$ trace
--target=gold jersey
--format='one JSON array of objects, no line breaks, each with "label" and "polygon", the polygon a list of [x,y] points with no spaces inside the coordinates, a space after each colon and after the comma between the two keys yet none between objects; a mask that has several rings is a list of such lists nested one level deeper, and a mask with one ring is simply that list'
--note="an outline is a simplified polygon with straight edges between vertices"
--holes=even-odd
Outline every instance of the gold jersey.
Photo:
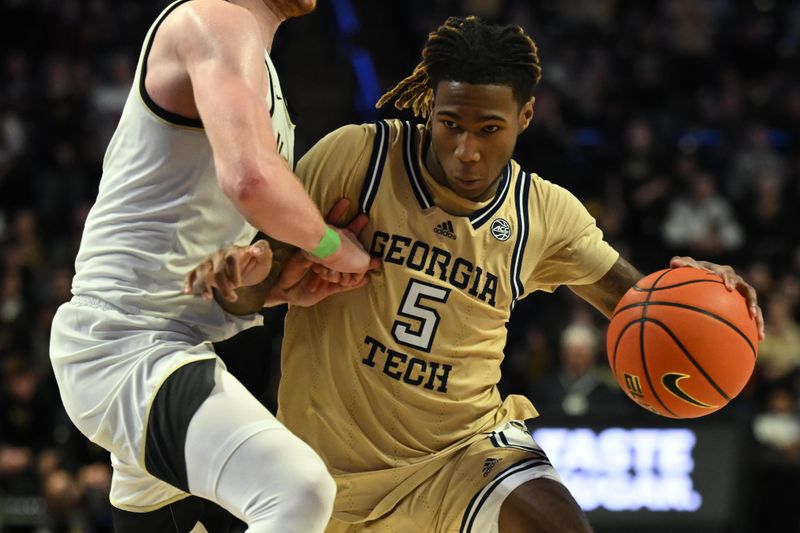
[{"label": "gold jersey", "polygon": [[516,395],[502,399],[497,388],[506,337],[506,324],[517,301],[535,290],[551,291],[563,284],[591,284],[603,276],[618,258],[583,205],[568,191],[524,170],[513,160],[502,170],[495,196],[481,203],[465,199],[433,180],[422,163],[426,137],[424,127],[393,119],[369,125],[346,126],[326,136],[299,161],[297,172],[324,213],[341,197],[351,199],[351,212],[367,212],[371,221],[361,236],[363,245],[384,264],[364,288],[336,295],[311,308],[290,307],[286,320],[282,354],[282,377],[279,392],[279,419],[321,455],[339,484],[334,517],[352,523],[381,516],[456,453],[505,421],[535,417],[537,412],[526,398]]}]

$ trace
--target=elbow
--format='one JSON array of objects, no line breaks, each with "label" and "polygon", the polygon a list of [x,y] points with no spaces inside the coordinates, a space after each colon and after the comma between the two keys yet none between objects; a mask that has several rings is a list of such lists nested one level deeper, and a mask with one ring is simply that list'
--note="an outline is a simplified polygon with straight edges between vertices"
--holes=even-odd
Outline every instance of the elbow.
[{"label": "elbow", "polygon": [[256,164],[239,164],[228,167],[220,166],[218,172],[218,179],[220,187],[225,195],[237,205],[241,205],[250,203],[265,194],[265,190],[268,186],[268,182],[266,174]]},{"label": "elbow", "polygon": [[278,155],[279,161],[274,161],[272,157],[261,158],[257,161],[239,161],[235,164],[218,165],[218,177],[221,189],[233,202],[239,205],[253,203],[261,200],[268,196],[268,190],[273,186],[273,182],[278,176],[281,164],[286,165]]}]

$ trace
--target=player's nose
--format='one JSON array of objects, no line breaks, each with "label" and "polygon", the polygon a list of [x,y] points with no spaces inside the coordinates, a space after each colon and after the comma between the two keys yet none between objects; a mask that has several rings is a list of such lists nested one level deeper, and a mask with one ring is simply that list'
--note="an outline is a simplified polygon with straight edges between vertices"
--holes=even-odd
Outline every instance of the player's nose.
[{"label": "player's nose", "polygon": [[474,163],[480,160],[479,144],[476,138],[467,132],[463,132],[458,138],[455,150],[455,155],[462,163]]}]

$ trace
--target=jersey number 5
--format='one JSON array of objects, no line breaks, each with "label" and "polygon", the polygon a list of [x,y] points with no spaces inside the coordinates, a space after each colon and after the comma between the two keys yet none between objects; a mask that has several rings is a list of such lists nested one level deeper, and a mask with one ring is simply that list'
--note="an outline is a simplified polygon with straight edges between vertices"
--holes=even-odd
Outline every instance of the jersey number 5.
[{"label": "jersey number 5", "polygon": [[413,279],[409,282],[399,309],[397,313],[399,317],[410,319],[418,321],[416,329],[411,323],[404,321],[399,318],[393,323],[392,334],[396,342],[403,345],[421,350],[425,352],[430,352],[440,319],[439,313],[433,308],[422,304],[426,299],[434,302],[445,303],[451,290],[443,288],[417,280]]}]

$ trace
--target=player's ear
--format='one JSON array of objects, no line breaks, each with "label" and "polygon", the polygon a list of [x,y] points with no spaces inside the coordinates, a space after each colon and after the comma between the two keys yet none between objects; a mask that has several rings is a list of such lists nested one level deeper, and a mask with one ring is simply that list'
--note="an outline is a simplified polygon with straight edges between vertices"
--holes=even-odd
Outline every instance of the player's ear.
[{"label": "player's ear", "polygon": [[522,107],[519,114],[518,121],[518,128],[520,134],[526,130],[532,120],[534,115],[534,111],[535,97],[531,97]]}]

